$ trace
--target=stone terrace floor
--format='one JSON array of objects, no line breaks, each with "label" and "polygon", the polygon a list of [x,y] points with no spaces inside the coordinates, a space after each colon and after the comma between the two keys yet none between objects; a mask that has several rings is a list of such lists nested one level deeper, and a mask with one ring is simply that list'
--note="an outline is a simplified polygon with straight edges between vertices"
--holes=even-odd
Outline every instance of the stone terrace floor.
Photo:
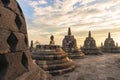
[{"label": "stone terrace floor", "polygon": [[61,75],[55,76],[55,79],[58,80],[120,80],[120,54],[116,53],[118,54],[109,54],[97,55],[93,55],[87,56],[83,59],[75,59],[73,60],[77,66],[77,67],[73,72]]}]

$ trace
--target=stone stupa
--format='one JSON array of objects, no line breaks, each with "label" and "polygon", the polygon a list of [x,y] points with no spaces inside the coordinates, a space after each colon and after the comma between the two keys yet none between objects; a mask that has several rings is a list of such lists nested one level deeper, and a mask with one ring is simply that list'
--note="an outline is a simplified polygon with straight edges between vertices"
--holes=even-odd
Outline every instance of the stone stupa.
[{"label": "stone stupa", "polygon": [[33,49],[33,40],[31,40],[30,45],[30,53]]},{"label": "stone stupa", "polygon": [[97,48],[96,43],[94,39],[91,35],[91,31],[90,30],[88,36],[84,42],[84,44],[82,48],[81,46],[82,51],[87,55],[94,55],[101,54],[101,51]]},{"label": "stone stupa", "polygon": [[62,42],[62,47],[65,52],[68,53],[69,58],[73,58],[71,59],[76,58],[83,58],[84,57],[84,53],[77,47],[77,42],[75,38],[74,39],[74,35],[71,34],[71,30],[72,29],[68,28],[68,35],[65,35],[65,36]]},{"label": "stone stupa", "polygon": [[31,53],[33,54],[31,54],[33,59],[37,61],[34,61],[43,69],[47,72],[53,75],[63,74],[64,73],[69,72],[74,70],[75,66],[71,59],[68,58],[68,56],[62,49],[59,45],[55,45],[54,37],[53,34],[50,38],[51,40],[49,45],[36,45],[36,49]]},{"label": "stone stupa", "polygon": [[104,40],[104,45],[101,45],[101,48],[102,52],[107,53],[120,53],[120,47],[119,49],[118,44],[117,42],[115,46],[115,41],[114,41],[112,37],[111,39],[111,35],[109,31],[108,35],[108,39],[107,37],[105,41]]},{"label": "stone stupa", "polygon": [[26,26],[25,19],[21,9],[19,5],[16,1],[17,0],[0,0],[0,80],[53,80],[48,74],[41,69],[35,64],[32,61],[28,47],[28,40]]}]

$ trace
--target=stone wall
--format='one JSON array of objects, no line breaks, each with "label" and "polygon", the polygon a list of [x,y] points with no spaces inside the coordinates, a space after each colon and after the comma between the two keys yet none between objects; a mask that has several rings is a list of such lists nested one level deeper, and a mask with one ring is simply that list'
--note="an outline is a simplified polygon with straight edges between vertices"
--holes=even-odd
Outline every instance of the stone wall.
[{"label": "stone wall", "polygon": [[0,80],[34,80],[47,80],[47,75],[44,71],[40,70],[41,69],[32,62],[32,61],[28,47],[28,39],[26,27],[26,24],[24,16],[20,7],[16,1],[17,0],[0,0]]}]

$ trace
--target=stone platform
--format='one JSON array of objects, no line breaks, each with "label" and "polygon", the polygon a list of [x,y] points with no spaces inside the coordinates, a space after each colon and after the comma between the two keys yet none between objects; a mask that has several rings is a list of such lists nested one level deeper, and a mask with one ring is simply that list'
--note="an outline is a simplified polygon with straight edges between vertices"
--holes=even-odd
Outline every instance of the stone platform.
[{"label": "stone platform", "polygon": [[102,52],[98,49],[96,48],[92,48],[84,49],[86,48],[81,48],[82,50],[85,54],[86,55],[99,55],[100,54],[101,56]]},{"label": "stone platform", "polygon": [[80,59],[84,58],[84,54],[85,55],[80,49],[75,49],[71,51],[69,49],[65,49],[66,53],[67,53],[69,58],[74,59]]},{"label": "stone platform", "polygon": [[63,74],[64,73],[69,72],[74,70],[75,66],[71,59],[68,58],[68,56],[59,46],[55,45],[41,45],[39,46],[43,47],[43,49],[39,47],[39,49],[37,48],[33,51],[31,55],[32,55],[32,58],[36,60],[35,62],[44,70],[49,73],[53,75]]}]

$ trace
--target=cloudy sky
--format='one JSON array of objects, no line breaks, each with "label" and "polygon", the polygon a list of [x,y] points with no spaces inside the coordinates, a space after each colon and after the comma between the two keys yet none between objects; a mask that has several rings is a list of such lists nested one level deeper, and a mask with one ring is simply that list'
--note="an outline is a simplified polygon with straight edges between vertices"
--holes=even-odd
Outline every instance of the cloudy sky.
[{"label": "cloudy sky", "polygon": [[112,37],[113,37],[116,43],[117,41],[120,45],[120,0],[17,0],[19,3],[24,13],[26,19],[28,31],[29,38],[29,42],[31,40],[38,41],[42,44],[48,44],[50,35],[54,35],[55,37],[56,44],[62,44],[62,40],[67,33],[67,28],[70,27],[71,27],[72,31],[72,33],[75,37],[77,40],[78,47],[81,45],[83,45],[84,41],[88,34],[89,29],[90,30],[92,31],[92,35],[96,41],[96,42],[98,46],[104,41],[107,36],[108,32],[111,32]]}]

